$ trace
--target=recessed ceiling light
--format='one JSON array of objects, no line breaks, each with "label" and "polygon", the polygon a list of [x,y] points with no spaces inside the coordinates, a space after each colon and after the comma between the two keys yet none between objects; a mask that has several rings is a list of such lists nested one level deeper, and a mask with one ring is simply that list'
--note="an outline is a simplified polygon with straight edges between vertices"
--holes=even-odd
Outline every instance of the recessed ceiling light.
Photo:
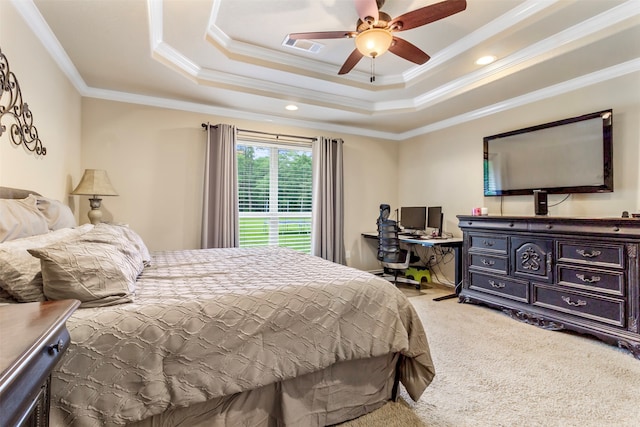
[{"label": "recessed ceiling light", "polygon": [[285,107],[285,108],[290,111],[294,111],[298,110],[298,107],[296,105],[290,104]]},{"label": "recessed ceiling light", "polygon": [[491,63],[495,61],[497,57],[493,56],[484,56],[476,60],[476,64],[481,65],[486,65]]}]

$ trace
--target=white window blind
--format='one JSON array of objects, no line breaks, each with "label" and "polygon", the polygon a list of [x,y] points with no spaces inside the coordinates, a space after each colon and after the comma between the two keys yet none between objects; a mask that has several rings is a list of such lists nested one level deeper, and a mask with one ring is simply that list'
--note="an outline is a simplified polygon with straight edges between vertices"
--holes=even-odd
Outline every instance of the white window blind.
[{"label": "white window blind", "polygon": [[239,205],[240,247],[276,245],[288,247],[307,253],[311,252],[312,169],[310,143],[307,146],[249,141],[238,138],[237,148]]}]

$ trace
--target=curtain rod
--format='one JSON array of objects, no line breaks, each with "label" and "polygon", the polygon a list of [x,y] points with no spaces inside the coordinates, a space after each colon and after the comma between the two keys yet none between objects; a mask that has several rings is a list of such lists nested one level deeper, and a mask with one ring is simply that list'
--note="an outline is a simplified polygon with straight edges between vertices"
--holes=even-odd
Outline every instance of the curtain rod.
[{"label": "curtain rod", "polygon": [[[275,137],[277,139],[281,137],[286,138],[293,138],[311,141],[314,141],[318,138],[283,134],[272,133],[261,131],[257,131],[237,128],[239,132],[251,133],[261,135],[267,135]],[[211,125],[208,123],[202,123],[201,126],[205,129],[209,127],[217,128],[217,125]]]}]

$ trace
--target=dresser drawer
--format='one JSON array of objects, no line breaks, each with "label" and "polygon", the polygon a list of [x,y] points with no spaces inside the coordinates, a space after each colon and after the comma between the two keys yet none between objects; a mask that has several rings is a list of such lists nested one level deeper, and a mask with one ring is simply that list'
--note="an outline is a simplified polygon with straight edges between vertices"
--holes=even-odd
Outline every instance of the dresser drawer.
[{"label": "dresser drawer", "polygon": [[625,296],[624,273],[621,271],[609,271],[594,269],[563,265],[557,265],[557,276],[559,285],[572,287],[585,290],[606,293],[612,295],[621,296]]},{"label": "dresser drawer", "polygon": [[470,288],[483,292],[500,296],[527,303],[529,302],[529,287],[527,282],[523,282],[511,279],[507,277],[494,276],[475,272],[470,272]]},{"label": "dresser drawer", "polygon": [[557,262],[570,262],[598,266],[603,266],[623,269],[625,265],[624,260],[624,245],[608,245],[599,243],[590,244],[571,242],[566,242],[558,241]]},{"label": "dresser drawer", "polygon": [[499,273],[507,273],[508,269],[508,258],[504,257],[495,256],[484,254],[477,254],[473,253],[475,254],[470,254],[470,264],[471,268],[486,270]]},{"label": "dresser drawer", "polygon": [[597,321],[621,327],[625,327],[625,301],[622,299],[618,299],[576,292],[543,285],[534,285],[533,300],[533,305],[543,307]]},{"label": "dresser drawer", "polygon": [[507,254],[507,236],[499,236],[476,234],[471,234],[470,237],[470,250],[476,250],[491,251],[502,254]]}]

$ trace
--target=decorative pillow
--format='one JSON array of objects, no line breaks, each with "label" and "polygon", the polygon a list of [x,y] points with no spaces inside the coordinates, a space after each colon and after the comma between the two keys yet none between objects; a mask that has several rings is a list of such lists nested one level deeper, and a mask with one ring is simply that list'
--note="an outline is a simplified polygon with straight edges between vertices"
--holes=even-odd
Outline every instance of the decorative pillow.
[{"label": "decorative pillow", "polygon": [[36,196],[30,195],[24,199],[0,199],[0,242],[47,233],[49,230],[46,218],[38,209]]},{"label": "decorative pillow", "polygon": [[0,287],[18,302],[27,302],[44,301],[44,296],[40,260],[30,255],[28,249],[43,247],[67,239],[71,239],[92,229],[93,224],[86,224],[76,228],[62,229],[44,234],[18,239],[0,244]]},{"label": "decorative pillow", "polygon": [[71,240],[63,241],[38,249],[30,249],[29,253],[41,260],[44,294],[49,300],[76,299],[81,300],[81,307],[93,307],[114,305],[133,301],[136,280],[144,267],[141,253],[122,233],[117,227],[99,224],[91,230]]},{"label": "decorative pillow", "polygon": [[137,248],[141,255],[143,260],[144,266],[149,266],[151,263],[151,258],[150,253],[144,242],[140,236],[126,224],[102,223],[96,225],[99,227],[118,227],[114,229],[121,232],[123,236],[127,239]]},{"label": "decorative pillow", "polygon": [[77,226],[75,217],[69,207],[59,201],[41,196],[36,196],[38,209],[46,219],[50,230],[57,230],[63,228],[71,228]]}]

